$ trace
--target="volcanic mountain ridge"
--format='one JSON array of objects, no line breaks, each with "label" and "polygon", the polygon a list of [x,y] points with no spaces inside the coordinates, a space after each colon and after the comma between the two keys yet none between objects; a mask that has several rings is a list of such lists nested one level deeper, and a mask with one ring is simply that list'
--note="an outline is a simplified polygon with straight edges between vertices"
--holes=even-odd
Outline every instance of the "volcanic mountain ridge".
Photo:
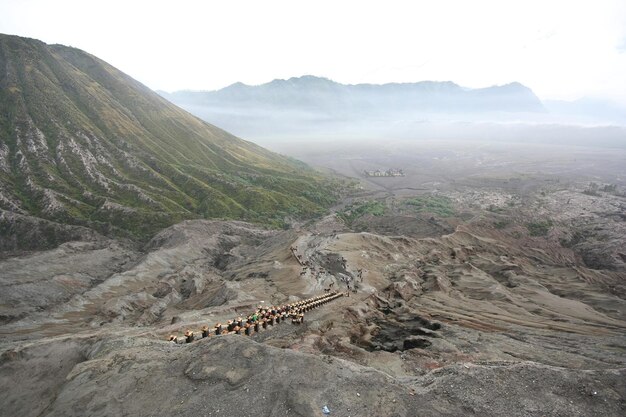
[{"label": "volcanic mountain ridge", "polygon": [[[335,200],[337,185],[296,160],[273,153],[204,122],[168,102],[135,80],[94,56],[77,49],[14,36],[0,35],[0,209],[4,211],[0,216],[3,249],[29,249],[55,246],[82,229],[59,227],[46,221],[75,226],[85,226],[102,233],[147,240],[164,227],[188,218],[232,218],[279,226],[290,220],[318,215]],[[15,215],[34,216],[34,222]],[[24,239],[24,229],[29,230],[29,239]]]}]

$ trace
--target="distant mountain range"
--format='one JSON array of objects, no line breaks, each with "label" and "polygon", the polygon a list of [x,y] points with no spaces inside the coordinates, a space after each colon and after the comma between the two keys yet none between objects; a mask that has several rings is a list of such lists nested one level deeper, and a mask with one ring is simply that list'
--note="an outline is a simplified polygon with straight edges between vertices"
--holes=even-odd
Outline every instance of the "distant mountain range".
[{"label": "distant mountain range", "polygon": [[[554,124],[568,127],[554,138],[560,140],[565,134],[574,140],[585,142],[598,136],[597,132],[581,129],[580,125],[626,125],[626,112],[621,113],[618,107],[598,102],[549,102],[545,105],[528,87],[516,82],[504,85],[478,89],[464,88],[452,82],[440,82],[426,81],[413,83],[369,84],[345,85],[323,78],[307,75],[254,86],[237,83],[216,91],[179,91],[171,93],[158,92],[164,97],[201,118],[248,138],[265,140],[279,138],[285,139],[312,138],[377,138],[389,136],[400,138],[474,138],[478,139],[498,137],[519,140],[536,130],[539,137],[551,137],[555,133]],[[603,129],[601,136],[608,135],[611,144],[622,136],[621,130]],[[524,125],[522,130],[513,129],[513,124]]]},{"label": "distant mountain range", "polygon": [[202,121],[167,101],[143,85],[98,58],[77,49],[14,36],[0,35],[0,242],[15,248],[34,246],[47,240],[53,241],[58,230],[48,228],[49,233],[21,242],[12,215],[32,216],[63,224],[86,226],[102,232],[114,232],[145,239],[164,227],[187,218],[223,218],[242,219],[279,226],[287,218],[308,217],[322,212],[334,200],[333,183],[298,161],[276,154]]},{"label": "distant mountain range", "polygon": [[413,83],[368,84],[346,85],[323,78],[312,76],[304,76],[285,80],[277,80],[257,86],[253,86],[237,83],[217,91],[205,92],[180,91],[171,94],[160,93],[174,102],[195,105],[231,107],[238,109],[255,108],[260,107],[266,109],[315,112],[348,115],[356,113],[363,115],[374,115],[388,113],[403,113],[416,111],[431,112],[475,112],[496,111],[519,112],[541,112],[545,110],[541,102],[530,89],[518,83],[479,89],[465,89],[451,82],[436,82],[428,81]]},{"label": "distant mountain range", "polygon": [[283,80],[275,80],[265,84],[254,86],[237,83],[217,91],[180,91],[172,93],[158,92],[164,97],[203,119],[232,130],[238,134],[249,138],[339,136],[343,134],[358,136],[381,130],[381,123],[389,127],[398,123],[456,117],[451,115],[469,115],[473,118],[480,118],[487,113],[545,113],[544,106],[531,90],[518,83],[480,89],[467,89],[451,82],[431,82],[345,85],[324,78],[307,75]]}]

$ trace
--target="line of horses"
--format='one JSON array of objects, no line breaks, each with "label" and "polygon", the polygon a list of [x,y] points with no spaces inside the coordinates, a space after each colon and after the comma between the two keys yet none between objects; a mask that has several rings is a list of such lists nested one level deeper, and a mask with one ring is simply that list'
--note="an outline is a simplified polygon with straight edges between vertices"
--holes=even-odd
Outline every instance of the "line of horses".
[{"label": "line of horses", "polygon": [[267,307],[259,306],[256,311],[245,318],[241,317],[234,319],[228,320],[226,324],[216,323],[211,329],[206,325],[202,326],[201,330],[196,332],[188,329],[183,336],[174,335],[170,335],[168,339],[171,343],[179,344],[190,343],[196,340],[217,335],[234,334],[252,335],[261,331],[261,329],[266,330],[271,326],[291,320],[292,324],[300,324],[304,322],[304,313],[321,306],[340,297],[344,296],[344,294],[336,291],[329,291],[324,294],[300,301],[280,306],[273,306]]}]

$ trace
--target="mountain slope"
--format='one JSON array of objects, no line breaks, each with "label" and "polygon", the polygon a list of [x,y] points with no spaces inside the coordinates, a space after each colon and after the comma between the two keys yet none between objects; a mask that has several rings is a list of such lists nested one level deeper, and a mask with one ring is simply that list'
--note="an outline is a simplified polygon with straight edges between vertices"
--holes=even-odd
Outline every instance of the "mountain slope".
[{"label": "mountain slope", "polygon": [[129,231],[132,236],[146,237],[163,227],[185,218],[204,217],[240,218],[259,222],[280,224],[285,216],[310,216],[318,213],[333,200],[332,187],[327,186],[326,180],[299,162],[273,153],[204,122],[168,102],[146,87],[96,57],[76,49],[13,36],[0,35],[0,209],[41,217],[63,223],[85,225],[107,231],[110,226]]}]

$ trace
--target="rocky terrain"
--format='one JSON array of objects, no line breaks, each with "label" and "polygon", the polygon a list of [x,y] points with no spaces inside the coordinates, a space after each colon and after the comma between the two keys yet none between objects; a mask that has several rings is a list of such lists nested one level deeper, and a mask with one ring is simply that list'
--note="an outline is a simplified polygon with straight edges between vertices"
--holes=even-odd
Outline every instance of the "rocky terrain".
[{"label": "rocky terrain", "polygon": [[[621,155],[602,156],[604,163],[591,177],[596,156],[561,166],[569,176],[536,172],[520,175],[516,164],[502,165],[499,158],[457,159],[437,159],[429,166],[422,152],[421,174],[410,168],[405,179],[361,180],[358,192],[334,208],[335,213],[285,230],[267,229],[250,223],[218,220],[188,220],[166,228],[144,243],[103,235],[88,229],[55,229],[58,224],[25,218],[12,214],[34,236],[68,233],[63,239],[49,241],[50,250],[4,251],[0,264],[0,416],[104,415],[315,416],[326,406],[336,416],[499,415],[522,416],[622,416],[626,411],[626,318],[624,184],[616,167]],[[283,323],[249,336],[224,334],[181,345],[166,341],[171,336],[252,312],[258,305],[284,304],[324,293],[331,285],[344,292],[348,284],[357,291],[308,313],[302,325]],[[361,159],[340,165],[349,169],[375,162]],[[552,168],[541,160],[542,170]],[[578,167],[573,176],[567,167]]]},{"label": "rocky terrain", "polygon": [[[447,193],[455,214],[447,217],[432,211],[412,214],[430,225],[405,235],[354,231],[339,214],[285,231],[266,230],[247,223],[199,220],[183,222],[162,231],[141,249],[107,238],[65,243],[54,249],[1,260],[2,310],[0,380],[3,415],[153,415],[157,413],[194,416],[321,415],[323,405],[339,416],[486,415],[619,416],[626,412],[626,344],[626,310],[621,219],[623,197],[607,194],[591,197],[582,190],[536,193],[535,205],[551,212],[553,224],[545,235],[537,235],[524,216],[538,209],[532,205],[512,210],[507,201],[520,198],[519,194],[480,189],[487,209],[474,206],[467,194]],[[236,335],[214,336],[181,346],[166,341],[168,336],[244,314],[262,303],[279,304],[319,294],[331,284],[344,292],[348,281],[357,291],[307,314],[303,326],[284,323],[251,336]],[[584,252],[598,244],[590,234],[574,245],[564,245],[567,227],[578,225],[580,209],[612,231],[612,263],[601,269],[586,264]],[[362,214],[394,226],[393,218],[408,218],[407,207],[387,201],[391,210],[383,216]],[[510,213],[493,209],[494,204],[510,208]],[[304,269],[290,248],[310,266]],[[507,216],[506,226],[493,225]],[[361,217],[352,224],[366,224]],[[432,223],[442,228],[438,235]]]}]

